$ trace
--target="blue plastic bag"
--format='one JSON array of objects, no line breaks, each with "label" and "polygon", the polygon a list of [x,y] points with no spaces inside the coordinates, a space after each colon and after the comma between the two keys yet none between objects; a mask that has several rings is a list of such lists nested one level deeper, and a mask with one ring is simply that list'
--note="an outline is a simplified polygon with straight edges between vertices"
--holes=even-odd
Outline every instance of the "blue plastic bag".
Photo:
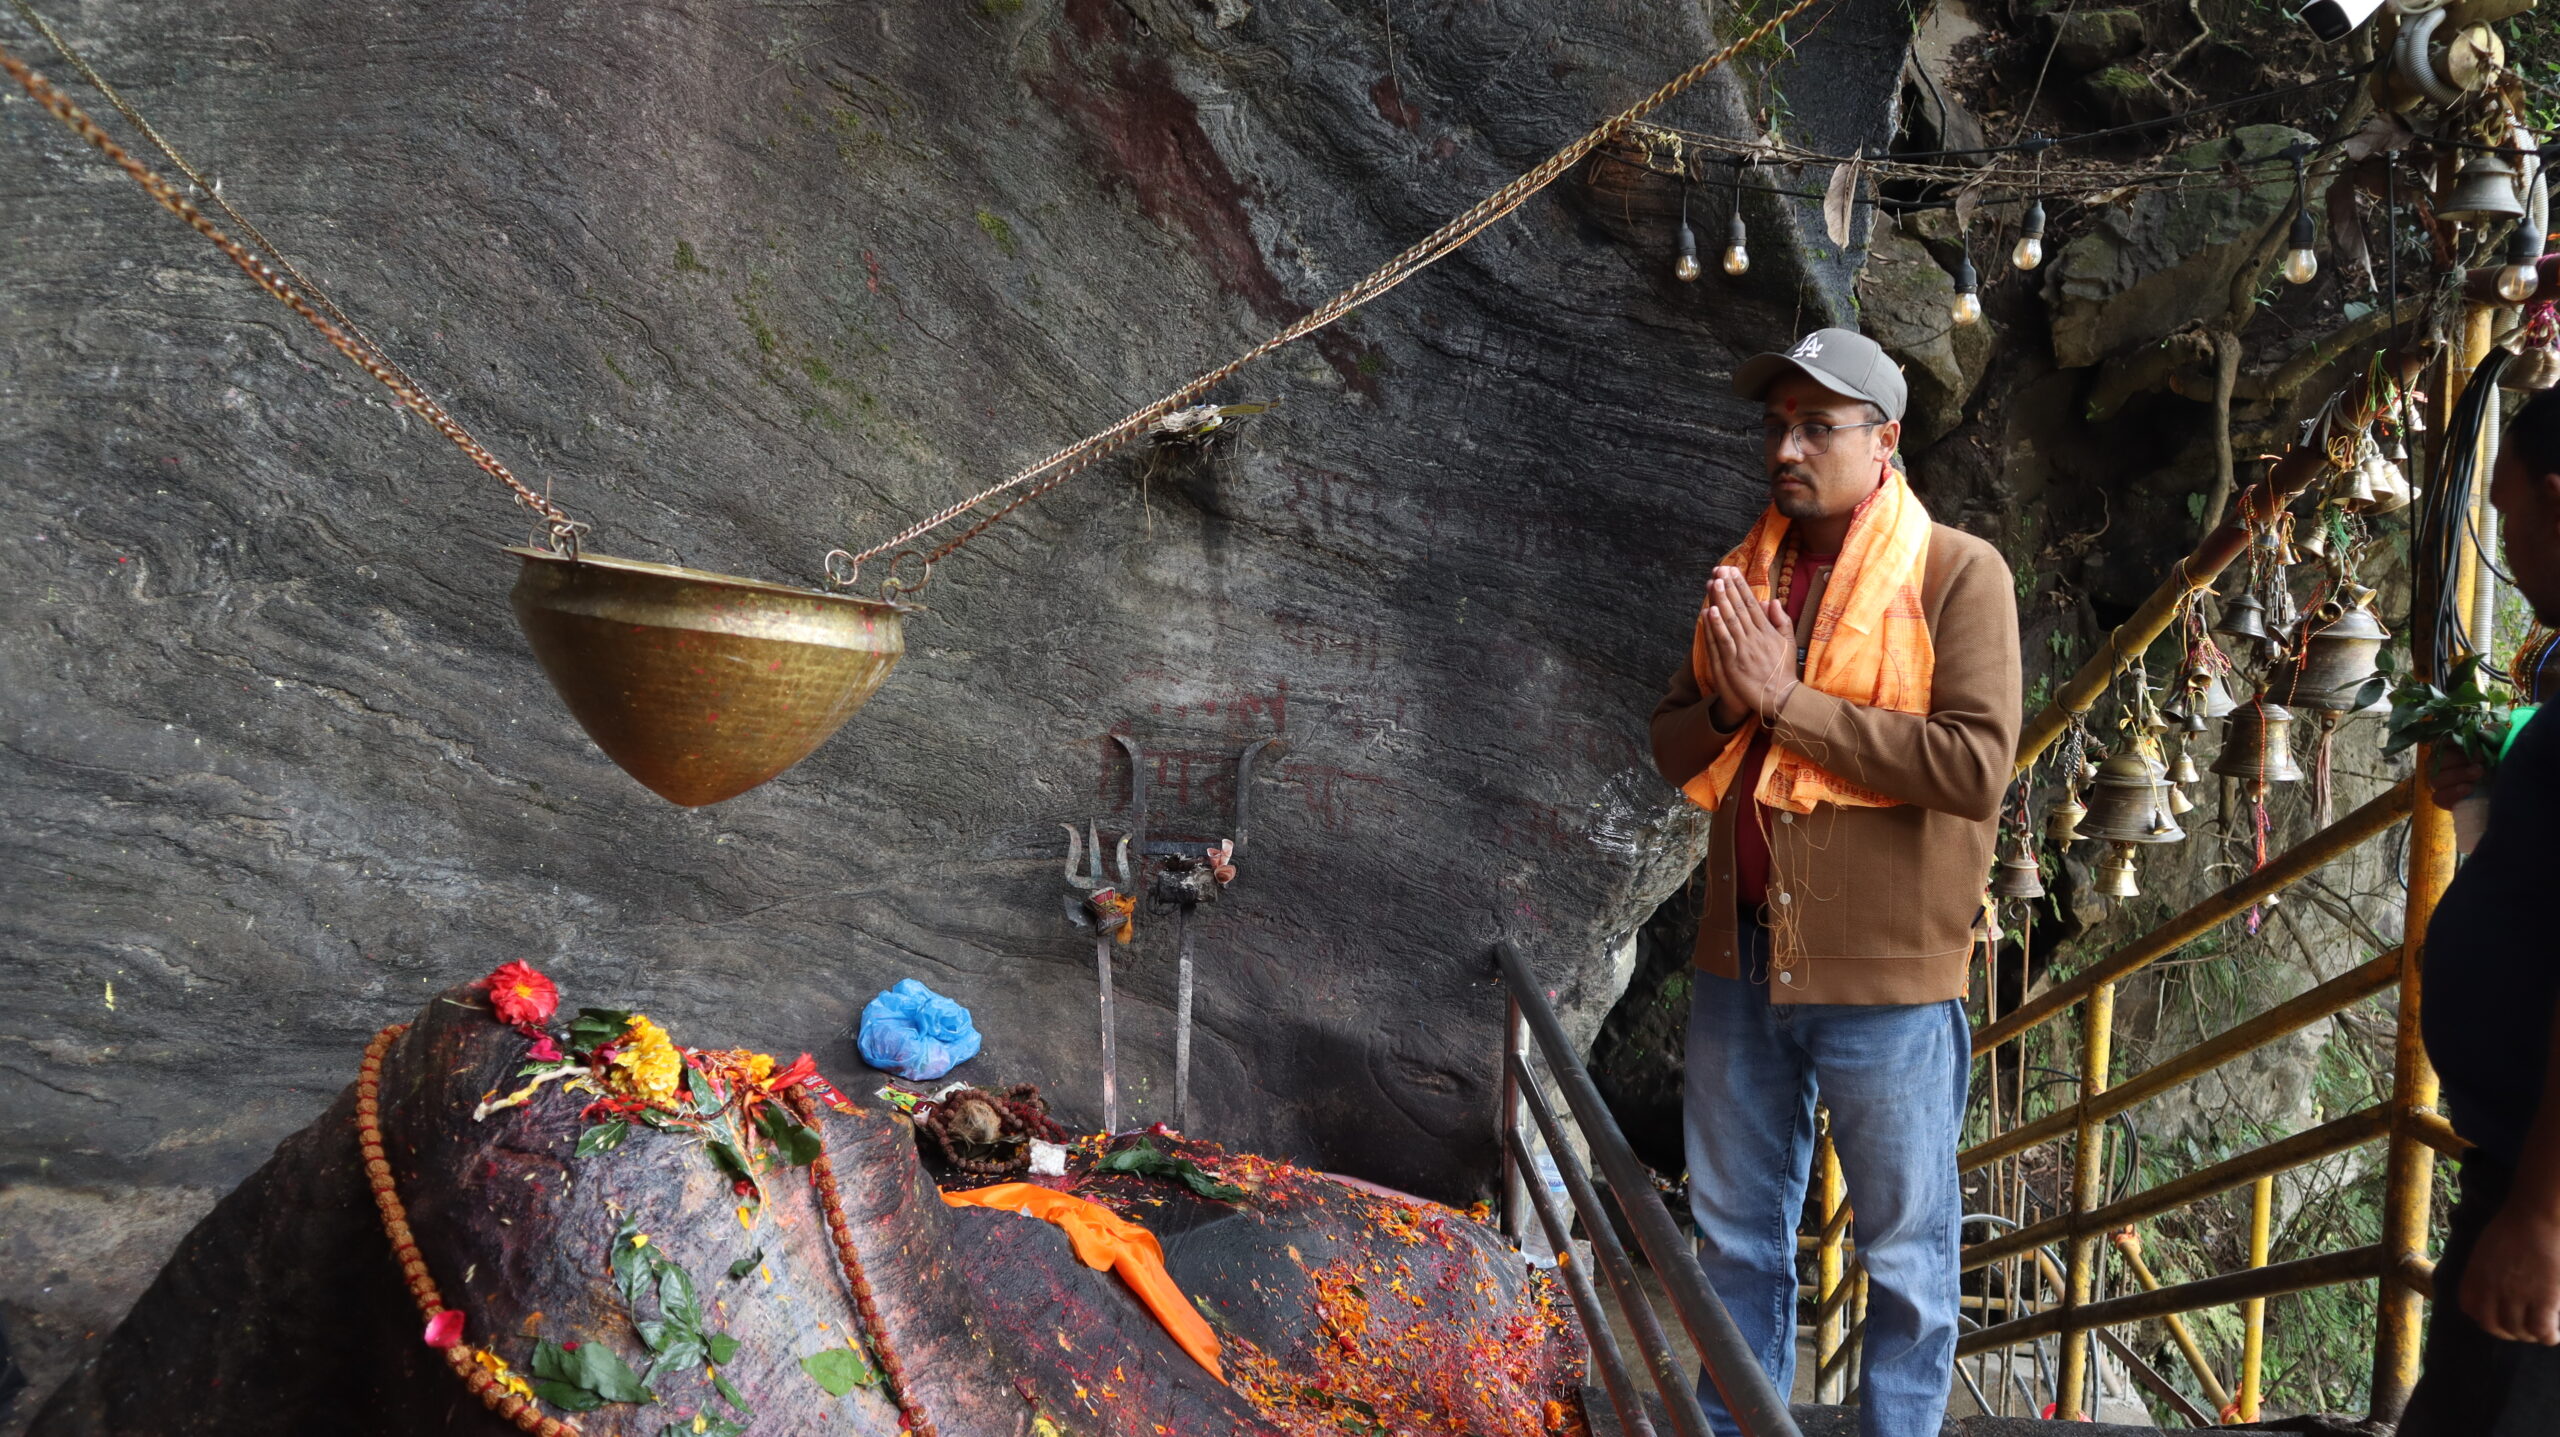
[{"label": "blue plastic bag", "polygon": [[858,1049],[866,1062],[910,1081],[931,1081],[978,1054],[983,1042],[967,1009],[913,979],[906,979],[874,998],[863,1010],[857,1036]]}]

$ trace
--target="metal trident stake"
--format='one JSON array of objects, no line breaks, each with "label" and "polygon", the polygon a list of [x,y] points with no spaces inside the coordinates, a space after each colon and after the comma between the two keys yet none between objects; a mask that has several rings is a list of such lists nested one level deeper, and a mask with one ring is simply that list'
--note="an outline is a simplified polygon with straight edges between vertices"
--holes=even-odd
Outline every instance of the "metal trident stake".
[{"label": "metal trident stake", "polygon": [[1091,840],[1091,866],[1085,873],[1077,872],[1084,847],[1073,824],[1064,824],[1070,843],[1065,869],[1065,880],[1082,894],[1067,899],[1069,918],[1078,925],[1094,928],[1102,1060],[1101,1091],[1105,1131],[1115,1133],[1119,1130],[1116,1063],[1116,1021],[1114,1013],[1111,950],[1115,942],[1125,944],[1133,937],[1135,897],[1130,857],[1131,837],[1125,834],[1120,838],[1115,859],[1119,888],[1104,885],[1103,846],[1096,824],[1087,825]]},{"label": "metal trident stake", "polygon": [[1159,904],[1175,908],[1178,956],[1175,1050],[1175,1128],[1187,1128],[1190,1120],[1190,1077],[1195,976],[1191,923],[1193,912],[1201,903],[1213,901],[1237,873],[1234,861],[1249,838],[1249,801],[1255,761],[1266,752],[1286,753],[1286,743],[1277,739],[1258,740],[1239,753],[1236,766],[1233,837],[1210,846],[1148,841],[1145,777],[1135,764],[1140,754],[1135,743],[1122,739],[1133,760],[1132,809],[1142,858],[1159,855],[1163,860],[1149,882],[1149,896]]}]

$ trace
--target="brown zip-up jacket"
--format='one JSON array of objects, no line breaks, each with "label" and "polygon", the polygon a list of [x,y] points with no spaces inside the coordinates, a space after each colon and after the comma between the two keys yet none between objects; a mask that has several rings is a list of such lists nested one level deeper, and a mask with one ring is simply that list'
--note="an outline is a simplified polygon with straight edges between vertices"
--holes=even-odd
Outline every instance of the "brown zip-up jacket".
[{"label": "brown zip-up jacket", "polygon": [[[1917,1004],[1966,996],[1975,931],[2021,720],[2021,664],[2012,573],[1997,550],[1978,537],[1933,524],[1921,591],[1936,656],[1930,710],[1926,718],[1852,703],[1798,683],[1780,706],[1773,737],[1846,779],[1904,801],[1881,809],[1819,804],[1807,816],[1776,812],[1768,834],[1772,855],[1771,905],[1789,904],[1798,947],[1788,967],[1768,976],[1774,1003]],[[1756,773],[1736,779],[1712,819],[1696,965],[1728,979],[1738,975],[1734,826],[1763,812],[1752,800]],[[1656,768],[1676,786],[1700,773],[1740,733],[1718,730],[1699,677],[1685,659],[1650,722]],[[1798,654],[1820,603],[1816,593],[1800,620]]]}]

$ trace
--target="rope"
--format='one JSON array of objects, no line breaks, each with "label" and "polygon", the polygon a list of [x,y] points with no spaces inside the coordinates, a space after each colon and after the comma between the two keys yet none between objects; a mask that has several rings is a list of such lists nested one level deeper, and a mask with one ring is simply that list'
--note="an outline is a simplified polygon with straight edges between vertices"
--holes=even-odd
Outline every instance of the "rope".
[{"label": "rope", "polygon": [[[45,78],[0,46],[0,67],[44,109],[132,178],[156,202],[204,236],[273,297],[311,324],[327,341],[455,445],[479,467],[508,486],[518,503],[542,516],[554,547],[574,547],[585,525],[570,518],[556,503],[527,486],[370,342],[327,317],[267,263],[217,227],[168,180],[126,152],[83,111]],[[189,177],[209,190],[190,168]],[[142,123],[128,108],[128,117]]]},{"label": "rope", "polygon": [[1023,492],[923,558],[927,582],[932,567],[1017,510],[1130,441],[1150,422],[1187,404],[1264,355],[1331,324],[1353,308],[1381,296],[1464,245],[1484,229],[1506,217],[1594,151],[1812,6],[1815,0],[1797,2],[1613,116],[1241,356],[1199,376],[1107,428],[1068,445],[967,498],[943,508],[858,554],[834,549],[825,557],[830,583],[851,587],[866,561],[896,550],[962,517],[990,499],[1027,486]]}]

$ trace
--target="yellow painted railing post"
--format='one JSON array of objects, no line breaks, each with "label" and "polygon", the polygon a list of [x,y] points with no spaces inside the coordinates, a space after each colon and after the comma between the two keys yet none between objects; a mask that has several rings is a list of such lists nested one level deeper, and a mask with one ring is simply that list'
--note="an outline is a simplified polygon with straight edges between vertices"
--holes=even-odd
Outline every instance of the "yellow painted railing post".
[{"label": "yellow painted railing post", "polygon": [[1815,1157],[1817,1189],[1822,1228],[1817,1254],[1816,1299],[1818,1317],[1815,1335],[1816,1401],[1834,1404],[1842,1400],[1846,1369],[1835,1367],[1834,1360],[1839,1351],[1847,1323],[1846,1304],[1837,1300],[1844,1274],[1843,1234],[1836,1219],[1845,1201],[1845,1187],[1826,1111],[1818,1115],[1818,1144]]},{"label": "yellow painted railing post", "polygon": [[[2236,1416],[2243,1422],[2255,1422],[2260,1417],[2266,1297],[2248,1299],[2243,1305],[2244,1333]],[[2252,1186],[2252,1202],[2249,1234],[2249,1264],[2251,1268],[2265,1268],[2270,1256],[2274,1180],[2271,1176],[2258,1178]]]},{"label": "yellow painted railing post", "polygon": [[[2086,1332],[2072,1324],[2075,1311],[2091,1301],[2098,1252],[2099,1234],[2076,1227],[2067,1245],[2061,1358],[2055,1415],[2058,1420],[2073,1421],[2086,1416],[2090,1350]],[[2081,1091],[2084,1099],[2106,1090],[2109,1079],[2115,987],[2105,982],[2092,989],[2083,1006]],[[2071,1199],[2075,1225],[2104,1202],[2105,1118],[2085,1116],[2077,1126]]]},{"label": "yellow painted railing post", "polygon": [[[2164,1318],[2165,1325],[2212,1409],[2217,1413],[2231,1407],[2233,1399],[2211,1367],[2182,1315],[2170,1314]],[[2157,1291],[2161,1285],[2143,1258],[2138,1234],[2129,1226],[2112,1235],[2115,1245],[2125,1258],[2137,1285],[2144,1291]]]},{"label": "yellow painted railing post", "polygon": [[[2370,1416],[2396,1423],[2418,1377],[2422,1343],[2423,1295],[2389,1275],[2425,1264],[2436,1154],[2416,1133],[2415,1118],[2435,1112],[2437,1081],[2424,1051],[2421,1027],[2424,936],[2437,903],[2451,881],[2455,860],[2451,814],[2434,802],[2427,780],[2433,760],[2432,744],[2416,748],[2416,790],[2409,820],[2402,976],[2395,1043],[2394,1126],[2387,1158],[2383,1241],[2385,1275],[2379,1285]],[[2492,309],[2477,303],[2468,309],[2460,353],[2448,356],[2439,396],[2439,415],[2449,416],[2461,390],[2489,348]],[[2414,613],[2432,612],[2445,581],[2464,582],[2476,557],[2461,545],[2463,572],[2453,576],[2417,572]],[[2423,673],[2434,659],[2429,625],[2411,624],[2412,665]]]}]

